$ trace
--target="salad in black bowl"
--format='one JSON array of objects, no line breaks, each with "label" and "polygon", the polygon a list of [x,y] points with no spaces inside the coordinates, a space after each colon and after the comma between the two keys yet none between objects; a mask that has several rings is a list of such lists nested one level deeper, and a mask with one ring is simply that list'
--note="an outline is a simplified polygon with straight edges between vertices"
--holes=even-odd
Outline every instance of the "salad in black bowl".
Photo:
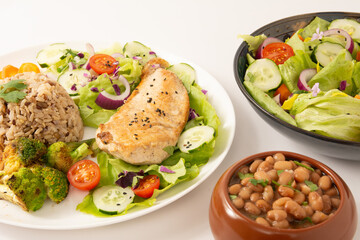
[{"label": "salad in black bowl", "polygon": [[360,13],[328,12],[330,13],[314,13],[296,16],[280,20],[269,24],[257,30],[250,35],[240,35],[245,41],[239,48],[235,56],[234,67],[236,80],[241,90],[258,114],[271,125],[288,137],[304,144],[321,154],[344,159],[358,160],[360,149],[360,25]]}]

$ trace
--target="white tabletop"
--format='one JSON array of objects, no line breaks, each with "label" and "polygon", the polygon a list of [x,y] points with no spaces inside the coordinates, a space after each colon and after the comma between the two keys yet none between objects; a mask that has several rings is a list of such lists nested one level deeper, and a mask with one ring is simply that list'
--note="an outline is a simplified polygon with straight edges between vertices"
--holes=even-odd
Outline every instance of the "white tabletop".
[{"label": "white tabletop", "polygon": [[[69,239],[150,239],[213,239],[208,221],[208,208],[212,190],[219,177],[230,165],[248,155],[269,150],[286,150],[301,153],[322,161],[338,173],[347,183],[355,197],[360,217],[360,162],[332,159],[307,150],[299,144],[292,142],[275,131],[256,114],[238,88],[234,78],[232,65],[235,52],[241,42],[236,36],[241,33],[248,34],[268,23],[289,16],[305,13],[324,11],[339,11],[360,12],[360,6],[357,0],[338,1],[322,0],[283,1],[279,0],[237,1],[184,0],[110,1],[105,0],[87,1],[64,0],[58,1],[16,1],[0,0],[0,55],[37,44],[71,41],[83,41],[87,42],[104,41],[114,42],[123,39],[141,41],[155,50],[158,46],[163,50],[190,60],[205,69],[219,81],[228,93],[235,107],[237,127],[233,144],[226,158],[215,172],[203,183],[187,195],[167,206],[150,214],[125,222],[91,229],[59,231],[29,229],[0,224],[0,240],[15,239]],[[358,230],[354,239],[360,239],[360,231]]]}]

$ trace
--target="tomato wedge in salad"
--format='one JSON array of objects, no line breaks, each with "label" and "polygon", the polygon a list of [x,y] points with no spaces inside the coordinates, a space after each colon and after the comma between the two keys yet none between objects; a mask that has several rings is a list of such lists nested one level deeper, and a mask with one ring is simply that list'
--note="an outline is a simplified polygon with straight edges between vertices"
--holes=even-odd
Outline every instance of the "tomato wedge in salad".
[{"label": "tomato wedge in salad", "polygon": [[100,179],[100,169],[98,165],[94,162],[90,160],[81,160],[73,165],[69,170],[67,174],[67,177],[71,185],[78,189],[83,190],[90,190],[94,188],[99,183]]},{"label": "tomato wedge in salad", "polygon": [[141,179],[140,178],[138,186],[132,188],[132,189],[135,195],[136,195],[143,198],[149,198],[152,196],[155,189],[159,189],[160,183],[160,178],[156,175],[148,175]]},{"label": "tomato wedge in salad", "polygon": [[116,59],[109,55],[105,54],[96,54],[92,56],[89,61],[90,66],[96,73],[101,74],[105,73],[110,74],[114,72],[116,68]]},{"label": "tomato wedge in salad", "polygon": [[292,47],[285,43],[279,42],[274,42],[276,43],[271,43],[266,46],[263,50],[263,57],[266,58],[273,60],[277,65],[282,64],[288,59],[293,56],[294,56],[294,52],[292,48]]},{"label": "tomato wedge in salad", "polygon": [[283,84],[275,91],[274,96],[275,96],[279,94],[280,94],[280,102],[281,104],[285,102],[284,101],[288,99],[291,94],[291,93],[288,89],[285,84]]}]

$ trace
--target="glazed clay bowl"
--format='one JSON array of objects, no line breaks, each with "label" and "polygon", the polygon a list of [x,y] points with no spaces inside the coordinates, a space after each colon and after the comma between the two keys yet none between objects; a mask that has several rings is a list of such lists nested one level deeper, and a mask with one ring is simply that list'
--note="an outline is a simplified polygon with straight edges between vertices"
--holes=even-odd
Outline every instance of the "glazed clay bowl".
[{"label": "glazed clay bowl", "polygon": [[[246,70],[246,55],[248,52],[248,46],[244,41],[239,47],[235,55],[234,62],[234,73],[236,81],[242,93],[247,99],[257,114],[271,126],[292,141],[301,144],[314,151],[324,155],[341,159],[354,160],[360,160],[359,156],[360,148],[360,142],[349,141],[337,139],[321,135],[308,131],[302,129],[292,125],[276,117],[259,105],[247,91],[243,83]],[[360,22],[360,13],[336,12],[322,12],[320,13],[313,13],[294,16],[276,21],[260,28],[251,34],[254,36],[264,34],[269,37],[275,37],[284,40],[288,38],[299,29],[304,27],[317,16],[331,22],[333,19],[348,18],[354,19]]]},{"label": "glazed clay bowl", "polygon": [[[306,156],[291,152],[279,151],[273,151],[260,153],[244,158],[230,167],[221,177],[218,181],[213,191],[210,204],[209,215],[209,219],[210,225],[214,238],[218,240],[231,240],[229,239],[252,240],[313,240],[325,239],[338,240],[351,240],[356,232],[357,222],[357,213],[354,198],[350,190],[341,177],[328,167],[320,162]],[[246,165],[258,158],[264,159],[266,156],[273,155],[278,152],[283,153],[287,159],[302,161],[306,161],[323,172],[331,178],[338,189],[341,201],[339,207],[332,217],[321,223],[310,227],[298,229],[280,229],[261,225],[257,223],[241,213],[232,203],[228,193],[228,187],[231,177],[244,165]]]}]

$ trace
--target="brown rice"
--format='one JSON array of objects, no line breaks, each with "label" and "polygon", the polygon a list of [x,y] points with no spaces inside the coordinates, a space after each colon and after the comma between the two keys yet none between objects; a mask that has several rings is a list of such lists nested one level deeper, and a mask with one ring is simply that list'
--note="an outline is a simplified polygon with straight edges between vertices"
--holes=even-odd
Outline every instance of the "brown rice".
[{"label": "brown rice", "polygon": [[27,137],[33,139],[38,139],[46,144],[50,144],[59,141],[63,141],[67,142],[74,141],[78,141],[82,139],[84,130],[83,125],[78,108],[73,101],[64,88],[55,81],[49,79],[46,75],[30,72],[18,74],[10,78],[0,79],[0,85],[16,79],[24,79],[28,89],[23,90],[28,94],[24,98],[17,103],[7,103],[0,97],[0,151],[9,142],[20,137]]}]

